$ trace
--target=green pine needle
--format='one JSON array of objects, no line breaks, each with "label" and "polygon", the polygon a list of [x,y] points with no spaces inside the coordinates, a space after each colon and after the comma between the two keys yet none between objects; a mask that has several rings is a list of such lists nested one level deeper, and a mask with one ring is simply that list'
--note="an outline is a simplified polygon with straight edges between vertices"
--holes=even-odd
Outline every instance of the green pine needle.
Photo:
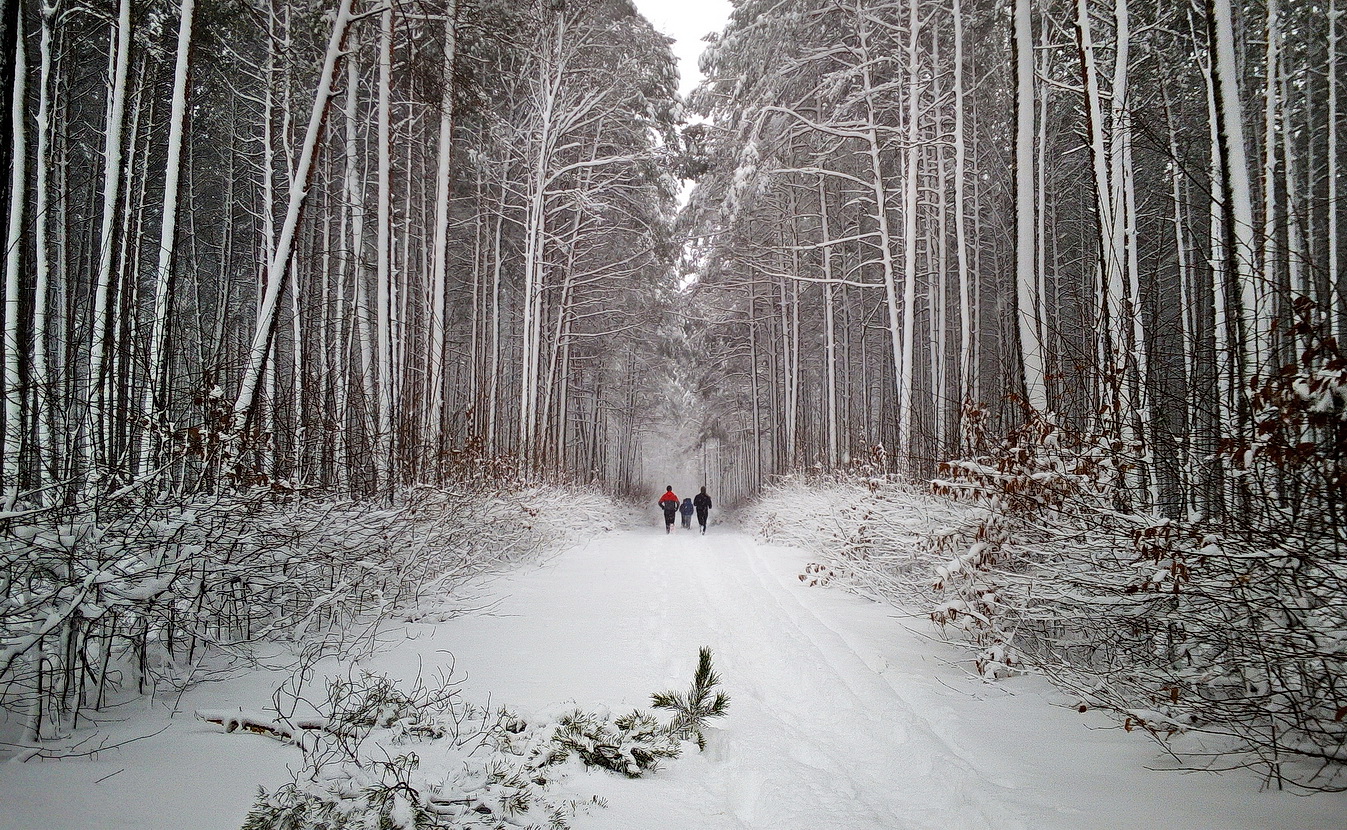
[{"label": "green pine needle", "polygon": [[674,716],[668,727],[669,734],[677,740],[694,740],[700,749],[705,749],[706,742],[703,730],[709,719],[724,716],[727,712],[730,698],[725,692],[716,690],[721,681],[712,666],[712,656],[709,647],[701,647],[699,654],[699,659],[692,686],[686,695],[671,690],[651,695],[653,708],[671,710]]}]

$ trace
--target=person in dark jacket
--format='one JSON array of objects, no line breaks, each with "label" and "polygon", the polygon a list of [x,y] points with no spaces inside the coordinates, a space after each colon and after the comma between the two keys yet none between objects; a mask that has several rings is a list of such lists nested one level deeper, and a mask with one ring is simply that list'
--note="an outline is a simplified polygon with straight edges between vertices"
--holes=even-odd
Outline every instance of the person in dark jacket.
[{"label": "person in dark jacket", "polygon": [[700,527],[700,531],[703,535],[706,531],[709,510],[712,508],[712,500],[706,491],[706,487],[702,486],[699,494],[692,500]]},{"label": "person in dark jacket", "polygon": [[690,498],[685,498],[679,508],[682,519],[682,527],[689,530],[691,526],[691,519],[694,512],[693,500]]},{"label": "person in dark jacket", "polygon": [[673,491],[671,486],[667,486],[666,491],[660,498],[658,503],[664,514],[666,530],[666,534],[671,532],[675,517],[680,505],[680,500]]}]

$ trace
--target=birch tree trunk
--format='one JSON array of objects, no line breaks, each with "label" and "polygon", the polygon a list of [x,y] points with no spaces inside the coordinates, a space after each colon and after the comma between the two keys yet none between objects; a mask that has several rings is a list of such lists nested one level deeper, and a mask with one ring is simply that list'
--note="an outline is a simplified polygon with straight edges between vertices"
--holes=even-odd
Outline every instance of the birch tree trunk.
[{"label": "birch tree trunk", "polygon": [[391,190],[391,141],[390,137],[391,73],[393,29],[392,6],[382,10],[380,18],[378,99],[377,106],[377,197],[376,284],[375,288],[377,363],[376,373],[378,422],[375,449],[375,461],[379,487],[390,493],[392,488],[393,392],[392,314],[391,283],[392,279]]},{"label": "birch tree trunk", "polygon": [[113,238],[122,178],[122,134],[131,44],[131,15],[130,0],[121,0],[115,30],[115,45],[103,155],[103,194],[94,301],[91,319],[91,341],[84,387],[87,404],[77,439],[77,454],[83,466],[83,488],[86,492],[94,487],[102,474],[106,445],[105,379],[112,314],[111,304],[114,243]]},{"label": "birch tree trunk", "polygon": [[1240,371],[1236,388],[1244,389],[1244,381],[1261,371],[1267,356],[1267,333],[1271,320],[1265,301],[1265,293],[1257,283],[1253,269],[1256,253],[1254,239],[1253,200],[1244,133],[1243,109],[1238,87],[1239,71],[1235,46],[1233,11],[1230,0],[1207,0],[1213,50],[1211,66],[1218,119],[1218,146],[1223,175],[1225,214],[1225,254],[1228,272],[1234,275],[1238,290],[1240,335],[1233,347],[1238,349]]},{"label": "birch tree trunk", "polygon": [[341,0],[333,25],[301,152],[290,185],[287,212],[270,269],[273,278],[269,281],[258,311],[257,322],[247,359],[247,365],[233,409],[232,423],[229,434],[226,461],[238,461],[238,442],[252,411],[254,399],[273,335],[279,298],[289,274],[290,255],[301,212],[307,196],[312,167],[332,90],[332,83],[337,61],[341,56],[341,45],[351,19],[351,0]]},{"label": "birch tree trunk", "polygon": [[1038,311],[1037,283],[1035,272],[1036,247],[1034,205],[1034,90],[1035,80],[1030,0],[1014,0],[1014,35],[1016,70],[1016,199],[1016,312],[1026,404],[1035,411],[1046,413],[1048,409]]},{"label": "birch tree trunk", "polygon": [[51,208],[49,195],[50,143],[51,127],[50,104],[52,77],[52,33],[56,7],[43,1],[41,5],[39,100],[36,122],[34,252],[36,277],[34,287],[32,362],[33,410],[37,436],[35,485],[40,489],[51,479],[59,478],[59,458],[52,438],[50,425],[53,421],[53,394],[48,362],[48,297],[51,280],[49,217]]},{"label": "birch tree trunk", "polygon": [[178,209],[178,193],[186,104],[186,91],[190,60],[194,0],[181,0],[179,25],[171,106],[162,214],[160,227],[158,259],[155,275],[154,306],[148,347],[149,369],[141,403],[141,413],[152,425],[147,443],[147,464],[152,467],[159,463],[167,388],[165,367],[172,284],[172,273]]},{"label": "birch tree trunk", "polygon": [[4,275],[5,282],[3,387],[4,393],[3,458],[0,462],[0,486],[3,490],[3,510],[14,510],[21,482],[24,425],[21,369],[24,347],[21,336],[20,301],[22,234],[26,201],[27,166],[25,105],[27,66],[22,10],[14,17],[16,49],[10,108],[12,122],[11,175],[6,239]]},{"label": "birch tree trunk", "polygon": [[[429,317],[428,392],[429,404],[427,414],[425,444],[429,450],[437,477],[441,472],[440,457],[443,451],[441,432],[444,423],[445,395],[445,315],[450,183],[454,110],[454,80],[457,14],[457,0],[449,0],[445,10],[443,86],[439,124],[435,212],[433,239],[430,310]],[[477,317],[474,302],[473,321]]]}]

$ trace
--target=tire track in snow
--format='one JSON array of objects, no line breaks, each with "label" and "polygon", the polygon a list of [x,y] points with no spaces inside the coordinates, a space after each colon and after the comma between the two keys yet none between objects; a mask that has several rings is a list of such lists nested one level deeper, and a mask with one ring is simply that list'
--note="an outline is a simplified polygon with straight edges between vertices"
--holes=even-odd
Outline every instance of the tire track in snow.
[{"label": "tire track in snow", "polygon": [[926,828],[964,826],[1017,828],[1024,825],[988,794],[989,785],[923,722],[922,718],[795,594],[769,573],[760,549],[740,536],[717,539],[714,554],[682,558],[696,572],[699,603],[731,633],[721,647],[720,669],[735,700],[721,740],[727,805],[745,828]]}]

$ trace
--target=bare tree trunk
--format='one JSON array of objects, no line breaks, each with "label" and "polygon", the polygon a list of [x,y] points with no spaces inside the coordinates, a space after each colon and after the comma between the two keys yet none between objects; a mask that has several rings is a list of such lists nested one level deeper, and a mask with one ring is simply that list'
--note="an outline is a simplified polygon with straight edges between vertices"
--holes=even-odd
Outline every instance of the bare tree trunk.
[{"label": "bare tree trunk", "polygon": [[1347,296],[1341,278],[1341,259],[1339,234],[1338,171],[1338,94],[1339,82],[1337,77],[1338,57],[1338,18],[1343,13],[1336,8],[1337,0],[1329,0],[1328,14],[1327,109],[1327,147],[1326,151],[1327,179],[1327,228],[1329,295],[1328,310],[1334,323],[1332,328],[1340,342],[1347,342]]},{"label": "bare tree trunk", "polygon": [[1257,283],[1253,268],[1255,256],[1252,185],[1250,180],[1244,133],[1243,112],[1238,86],[1239,70],[1236,54],[1232,5],[1229,0],[1208,0],[1208,14],[1214,53],[1211,62],[1218,122],[1217,140],[1223,175],[1225,214],[1225,255],[1238,287],[1240,337],[1234,346],[1240,355],[1237,388],[1243,389],[1245,381],[1262,370],[1267,356],[1267,335],[1271,317],[1266,308],[1265,293]]},{"label": "bare tree trunk", "polygon": [[52,439],[54,397],[48,363],[48,297],[51,279],[49,220],[50,206],[48,177],[51,161],[50,139],[51,133],[50,99],[53,72],[52,59],[52,33],[56,7],[43,1],[41,7],[39,102],[36,123],[35,241],[34,248],[36,276],[34,290],[32,364],[32,385],[34,389],[34,416],[37,439],[37,464],[34,481],[39,490],[50,480],[59,476],[59,456]]},{"label": "bare tree trunk", "polygon": [[148,347],[149,369],[141,404],[142,413],[151,423],[145,460],[150,467],[158,465],[162,446],[163,416],[168,402],[163,398],[167,391],[166,360],[174,250],[178,209],[178,193],[186,104],[186,90],[190,59],[194,0],[180,0],[180,17],[171,107],[162,214],[160,228],[158,261],[155,276],[154,309]]},{"label": "bare tree trunk", "polygon": [[867,144],[871,195],[874,201],[880,263],[882,267],[888,312],[888,324],[894,371],[895,387],[898,403],[897,419],[899,451],[906,454],[909,448],[907,442],[911,434],[911,402],[912,398],[910,356],[906,346],[910,332],[904,333],[903,320],[910,311],[910,304],[900,317],[897,283],[897,269],[893,260],[892,237],[889,228],[889,208],[880,150],[873,82],[870,66],[870,53],[867,22],[863,14],[859,16],[860,58],[862,65],[862,91],[866,107],[866,120],[865,137]]},{"label": "bare tree trunk", "polygon": [[501,345],[501,300],[503,253],[501,248],[505,209],[506,188],[504,182],[506,178],[503,171],[501,192],[495,222],[493,245],[491,311],[489,397],[487,427],[487,455],[494,458],[498,451],[499,426],[498,421],[499,404],[501,388],[500,379]]},{"label": "bare tree trunk", "polygon": [[26,126],[24,116],[27,72],[25,42],[21,10],[14,17],[16,48],[10,110],[12,121],[11,174],[5,254],[5,267],[3,392],[4,398],[3,457],[0,461],[0,507],[11,511],[16,504],[22,476],[22,456],[24,428],[21,369],[24,347],[21,336],[20,297],[22,238],[27,176]]},{"label": "bare tree trunk", "polygon": [[307,196],[311,170],[332,89],[332,83],[337,61],[341,56],[341,45],[351,18],[351,0],[341,0],[333,25],[301,152],[290,187],[287,212],[270,269],[273,278],[269,281],[260,307],[246,369],[234,407],[229,443],[234,445],[228,461],[238,461],[238,441],[250,415],[257,387],[272,339],[279,296],[289,275],[288,266],[301,211]]},{"label": "bare tree trunk", "polygon": [[[825,330],[824,334],[826,371],[826,406],[827,432],[825,456],[828,470],[837,468],[839,456],[838,418],[837,357],[835,323],[834,292],[835,288],[832,258],[832,246],[825,244],[821,252],[824,278]],[[828,203],[823,177],[819,176],[817,187],[820,209],[820,223],[823,240],[831,239]]]},{"label": "bare tree trunk", "polygon": [[963,77],[963,24],[961,0],[952,0],[954,51],[953,61],[954,115],[953,139],[955,155],[954,186],[954,209],[956,256],[960,298],[959,302],[960,314],[959,376],[960,388],[959,410],[976,399],[976,359],[973,335],[973,312],[970,282],[973,278],[970,272],[967,252],[966,205],[965,186],[967,175],[967,150],[965,136],[965,87]]},{"label": "bare tree trunk", "polygon": [[95,486],[101,475],[106,453],[106,397],[104,387],[110,332],[113,255],[114,251],[113,237],[122,177],[122,134],[131,44],[131,0],[120,0],[114,40],[116,44],[112,62],[111,84],[103,154],[104,184],[94,302],[91,318],[91,343],[84,387],[87,405],[77,441],[77,454],[84,468],[84,487],[86,491]]},{"label": "bare tree trunk", "polygon": [[1034,74],[1033,41],[1029,0],[1014,0],[1014,35],[1017,83],[1016,180],[1016,313],[1021,355],[1021,370],[1027,405],[1038,412],[1048,412],[1039,321],[1039,301],[1035,271],[1036,248],[1034,206]]},{"label": "bare tree trunk", "polygon": [[382,11],[379,44],[379,68],[377,118],[377,158],[378,172],[376,264],[376,317],[377,367],[376,371],[378,419],[375,449],[375,459],[379,487],[388,493],[392,491],[393,385],[391,270],[391,141],[390,137],[391,73],[393,26],[391,6]]},{"label": "bare tree trunk", "polygon": [[[454,79],[456,40],[457,0],[449,0],[445,10],[443,77],[443,91],[441,95],[436,176],[435,217],[434,221],[429,325],[428,384],[428,402],[424,443],[428,448],[437,477],[442,473],[440,459],[444,448],[441,433],[444,420],[445,398],[445,313],[446,293],[448,218],[454,110]],[[477,310],[474,304],[473,317],[475,323]]]}]

